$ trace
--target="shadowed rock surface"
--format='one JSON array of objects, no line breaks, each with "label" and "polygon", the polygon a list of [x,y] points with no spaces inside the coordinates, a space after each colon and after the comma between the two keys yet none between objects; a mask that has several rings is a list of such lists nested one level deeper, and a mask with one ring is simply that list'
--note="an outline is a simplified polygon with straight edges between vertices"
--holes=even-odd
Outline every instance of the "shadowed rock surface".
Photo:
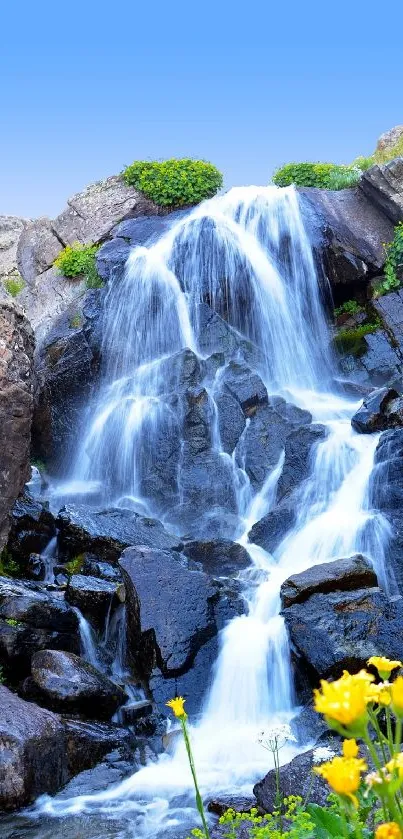
[{"label": "shadowed rock surface", "polygon": [[326,593],[334,591],[346,591],[377,586],[377,577],[370,563],[362,555],[358,554],[348,558],[314,566],[301,573],[290,577],[281,585],[281,596],[283,608],[288,607],[295,603],[301,603],[307,600],[314,593]]}]

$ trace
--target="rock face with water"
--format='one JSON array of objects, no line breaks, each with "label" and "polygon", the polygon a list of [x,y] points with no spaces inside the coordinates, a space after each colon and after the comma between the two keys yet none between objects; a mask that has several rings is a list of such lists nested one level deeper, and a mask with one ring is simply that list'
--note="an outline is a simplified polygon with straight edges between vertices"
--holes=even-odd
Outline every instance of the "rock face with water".
[{"label": "rock face with water", "polygon": [[108,613],[112,610],[112,607],[117,605],[119,601],[116,584],[112,582],[87,575],[75,574],[69,578],[66,594],[66,599],[69,604],[78,608],[85,618],[90,621],[91,625],[100,631],[103,630]]},{"label": "rock face with water", "polygon": [[370,563],[361,555],[358,554],[349,558],[314,566],[301,573],[289,577],[281,586],[282,607],[288,607],[296,603],[302,603],[315,593],[329,593],[336,590],[341,591],[356,590],[362,588],[377,586],[377,577]]},{"label": "rock face with water", "polygon": [[1,454],[0,467],[0,550],[3,548],[9,531],[9,514],[16,498],[22,490],[30,475],[29,457],[30,452],[31,427],[33,408],[33,359],[34,339],[30,325],[20,309],[12,303],[2,302],[0,308],[0,447]]},{"label": "rock face with water", "polygon": [[403,399],[395,389],[391,388],[381,388],[370,394],[364,401],[362,406],[353,417],[351,421],[354,429],[362,433],[372,433],[378,431],[383,431],[388,428],[401,427],[403,424]]}]

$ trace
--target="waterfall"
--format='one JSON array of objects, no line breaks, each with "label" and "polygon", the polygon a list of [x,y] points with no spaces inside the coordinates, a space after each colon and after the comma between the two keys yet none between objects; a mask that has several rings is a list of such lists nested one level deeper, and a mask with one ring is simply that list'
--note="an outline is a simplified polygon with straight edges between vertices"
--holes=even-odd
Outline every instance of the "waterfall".
[{"label": "waterfall", "polygon": [[[385,588],[388,584],[382,553],[388,536],[384,518],[370,508],[368,489],[378,435],[357,435],[349,422],[358,405],[342,396],[333,381],[335,371],[322,299],[327,289],[319,279],[294,188],[235,188],[225,195],[205,202],[186,216],[152,247],[133,249],[122,281],[109,289],[105,306],[103,379],[95,406],[90,407],[83,444],[71,477],[79,486],[96,482],[106,502],[138,505],[174,523],[172,502],[150,498],[143,489],[160,433],[179,433],[181,412],[168,394],[169,358],[187,347],[203,363],[208,355],[201,342],[202,308],[205,303],[258,351],[255,366],[269,391],[312,413],[313,421],[325,425],[327,434],[311,451],[310,475],[298,490],[296,522],[272,555],[247,540],[252,525],[272,508],[284,461],[284,452],[258,492],[253,490],[244,468],[243,436],[232,457],[222,451],[215,406],[219,377],[207,385],[211,451],[221,458],[233,487],[237,518],[234,534],[249,552],[253,569],[242,573],[249,613],[231,621],[221,633],[220,650],[200,720],[191,729],[202,794],[235,789],[250,791],[252,783],[268,771],[268,755],[257,743],[257,733],[275,721],[290,721],[296,712],[291,675],[289,642],[280,610],[280,586],[285,579],[312,566],[365,550]],[[191,779],[183,744],[179,741],[173,756],[164,755],[110,790],[69,800],[43,799],[41,811],[58,816],[98,810],[105,814],[130,814],[137,836],[167,836],[172,825],[198,823],[195,812],[186,810]],[[185,503],[180,478],[183,461],[183,440],[174,464],[179,484],[179,503]],[[281,752],[284,761],[295,753],[289,746]]]}]

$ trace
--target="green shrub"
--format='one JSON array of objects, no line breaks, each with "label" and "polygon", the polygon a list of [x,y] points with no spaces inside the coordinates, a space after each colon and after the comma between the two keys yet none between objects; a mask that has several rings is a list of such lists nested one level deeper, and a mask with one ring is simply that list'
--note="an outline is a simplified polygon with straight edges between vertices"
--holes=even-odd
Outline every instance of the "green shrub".
[{"label": "green shrub", "polygon": [[306,163],[293,163],[287,164],[276,171],[273,176],[273,182],[278,186],[286,186],[293,184],[300,186],[313,187],[337,190],[353,186],[357,183],[361,175],[361,170],[355,166],[349,166],[337,165],[330,163]]},{"label": "green shrub", "polygon": [[382,285],[385,290],[388,291],[399,287],[401,282],[400,275],[403,274],[403,222],[400,222],[395,228],[393,241],[385,246],[386,258],[384,271],[385,275],[385,280]]},{"label": "green shrub", "polygon": [[178,207],[195,204],[214,196],[222,186],[223,180],[222,175],[214,165],[206,161],[189,159],[170,159],[162,162],[136,161],[124,170],[123,177],[126,183],[141,191],[157,204],[163,206]]},{"label": "green shrub", "polygon": [[6,290],[12,297],[16,297],[23,289],[25,286],[25,282],[17,270],[3,280],[3,284]]},{"label": "green shrub", "polygon": [[338,307],[334,309],[334,315],[336,318],[343,314],[347,314],[352,316],[358,314],[360,314],[363,310],[363,308],[356,300],[352,299],[345,302]]},{"label": "green shrub", "polygon": [[70,246],[66,246],[60,253],[54,262],[54,264],[65,277],[73,278],[82,275],[86,281],[87,288],[99,288],[103,286],[103,283],[97,272],[96,263],[96,255],[100,245],[84,245],[78,242]]},{"label": "green shrub", "polygon": [[22,571],[19,564],[17,560],[13,558],[9,551],[5,547],[0,555],[0,576],[17,577],[21,575]]},{"label": "green shrub", "polygon": [[68,574],[72,576],[81,572],[84,562],[84,555],[80,554],[75,557],[65,564],[64,567]]},{"label": "green shrub", "polygon": [[16,627],[21,624],[20,623],[18,620],[10,618],[8,618],[4,620],[6,624],[12,627]]},{"label": "green shrub", "polygon": [[379,319],[372,322],[360,325],[350,329],[341,329],[335,337],[334,339],[334,343],[337,349],[341,352],[353,355],[358,355],[365,351],[366,347],[363,341],[364,336],[374,332],[381,326]]},{"label": "green shrub", "polygon": [[82,323],[82,317],[80,313],[76,313],[70,320],[69,326],[73,329],[77,329],[81,327]]}]

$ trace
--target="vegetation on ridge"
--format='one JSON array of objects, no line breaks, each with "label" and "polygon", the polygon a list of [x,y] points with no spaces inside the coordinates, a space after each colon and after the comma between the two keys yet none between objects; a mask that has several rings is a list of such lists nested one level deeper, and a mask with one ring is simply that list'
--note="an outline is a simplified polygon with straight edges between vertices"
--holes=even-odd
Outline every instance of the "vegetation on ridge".
[{"label": "vegetation on ridge", "polygon": [[205,199],[213,197],[222,186],[223,180],[221,172],[212,164],[205,161],[185,158],[183,159],[170,159],[160,162],[152,161],[136,161],[125,169],[122,174],[125,182],[139,190],[158,205],[175,208],[198,203]]},{"label": "vegetation on ridge", "polygon": [[74,278],[81,275],[85,278],[87,288],[99,288],[103,286],[103,282],[98,274],[96,264],[96,255],[100,245],[91,244],[85,245],[77,242],[70,246],[66,246],[57,257],[54,264],[65,277]]}]

